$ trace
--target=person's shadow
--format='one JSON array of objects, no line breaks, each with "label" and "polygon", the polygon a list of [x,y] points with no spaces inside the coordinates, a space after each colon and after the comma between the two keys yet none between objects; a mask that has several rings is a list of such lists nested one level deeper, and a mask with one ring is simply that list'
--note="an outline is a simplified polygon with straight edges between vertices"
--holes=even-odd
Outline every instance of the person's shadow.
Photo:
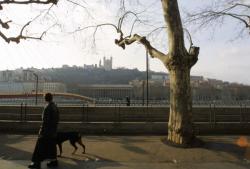
[{"label": "person's shadow", "polygon": [[[0,159],[13,162],[18,163],[19,166],[23,166],[26,169],[30,161],[35,146],[36,136],[34,141],[33,138],[35,137],[30,138],[30,136],[20,135],[0,135],[1,136],[0,143]],[[58,158],[59,162],[59,166],[58,169],[78,169],[84,167],[95,169],[97,169],[101,167],[106,167],[104,166],[111,167],[120,166],[121,164],[117,162],[102,158],[92,154],[85,154],[81,155],[77,155],[85,158],[82,159],[89,159],[87,160],[82,160],[72,157],[66,157]],[[46,168],[46,162],[45,162],[43,163],[42,164],[42,168]],[[25,161],[26,162],[21,162],[21,161]]]}]

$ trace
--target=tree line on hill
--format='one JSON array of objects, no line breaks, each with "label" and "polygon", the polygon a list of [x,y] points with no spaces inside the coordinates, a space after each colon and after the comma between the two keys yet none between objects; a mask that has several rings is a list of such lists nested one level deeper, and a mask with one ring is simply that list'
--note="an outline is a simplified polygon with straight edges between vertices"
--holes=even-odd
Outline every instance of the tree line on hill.
[{"label": "tree line on hill", "polygon": [[[107,71],[103,69],[99,68],[93,69],[86,69],[79,67],[69,67],[65,68],[57,68],[45,69],[41,70],[41,72],[45,77],[49,77],[50,80],[56,82],[61,82],[67,84],[65,85],[80,84],[129,84],[130,81],[136,79],[141,80],[145,80],[146,78],[146,72],[144,71],[140,71],[137,69],[114,69]],[[164,73],[150,72],[149,75],[153,73],[158,74],[162,74]]]}]

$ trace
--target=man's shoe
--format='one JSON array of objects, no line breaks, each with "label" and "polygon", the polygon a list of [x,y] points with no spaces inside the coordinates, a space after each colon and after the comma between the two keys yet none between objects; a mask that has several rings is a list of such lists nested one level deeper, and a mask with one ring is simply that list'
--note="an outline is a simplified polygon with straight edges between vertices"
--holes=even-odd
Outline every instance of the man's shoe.
[{"label": "man's shoe", "polygon": [[56,160],[52,160],[54,161],[51,161],[47,163],[47,167],[57,167],[58,165],[58,161]]},{"label": "man's shoe", "polygon": [[29,166],[28,164],[28,168],[33,169],[40,169],[41,168],[41,164],[39,163],[32,162]]}]

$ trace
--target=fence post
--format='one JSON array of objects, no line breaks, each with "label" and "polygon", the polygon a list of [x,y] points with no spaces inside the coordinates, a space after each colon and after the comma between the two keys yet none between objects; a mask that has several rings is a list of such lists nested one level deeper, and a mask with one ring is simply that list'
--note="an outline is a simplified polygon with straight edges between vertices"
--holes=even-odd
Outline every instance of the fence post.
[{"label": "fence post", "polygon": [[243,115],[242,112],[243,114],[242,109],[242,104],[240,102],[240,122],[241,124],[243,119]]},{"label": "fence post", "polygon": [[20,112],[20,121],[22,121],[23,111],[23,103],[21,103]]},{"label": "fence post", "polygon": [[24,121],[26,121],[27,117],[27,103],[25,103],[24,112]]},{"label": "fence post", "polygon": [[216,122],[216,116],[215,103],[213,105],[213,113],[214,111],[213,115],[214,114],[213,116],[214,120],[213,118],[214,124],[215,126]]},{"label": "fence post", "polygon": [[85,119],[84,115],[86,114],[84,113],[85,111],[84,105],[85,106],[83,103],[82,108],[82,121],[83,123]]},{"label": "fence post", "polygon": [[118,123],[120,123],[120,106],[122,105],[119,105],[118,108]]},{"label": "fence post", "polygon": [[146,106],[146,110],[147,122],[151,122],[150,115],[149,117],[148,105]]},{"label": "fence post", "polygon": [[87,103],[85,108],[86,110],[86,121],[88,124],[89,119],[88,112],[88,103]]},{"label": "fence post", "polygon": [[210,113],[209,122],[211,126],[212,120],[212,104],[211,103],[209,104],[210,108]]},{"label": "fence post", "polygon": [[249,116],[247,111],[247,107],[245,103],[244,106],[244,111],[246,116],[245,121],[247,124],[249,122],[248,117]]}]

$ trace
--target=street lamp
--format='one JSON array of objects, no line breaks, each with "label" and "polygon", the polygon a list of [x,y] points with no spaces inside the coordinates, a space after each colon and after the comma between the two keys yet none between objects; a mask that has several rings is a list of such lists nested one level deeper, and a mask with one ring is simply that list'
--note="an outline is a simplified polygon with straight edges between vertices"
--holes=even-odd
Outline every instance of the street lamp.
[{"label": "street lamp", "polygon": [[36,94],[35,105],[37,105],[38,93],[38,75],[37,74],[33,72],[33,74],[36,78]]},{"label": "street lamp", "polygon": [[[149,74],[149,63],[148,56],[148,52],[146,49],[146,106],[148,106],[149,92],[148,78]],[[143,100],[142,104],[144,107],[144,102],[145,98],[144,94],[145,84],[145,80],[143,80],[142,83],[142,100],[143,98],[142,102]]]},{"label": "street lamp", "polygon": [[148,106],[149,92],[148,80],[149,68],[149,63],[148,54],[148,50],[146,50],[146,105]]},{"label": "street lamp", "polygon": [[27,70],[27,71],[32,73],[36,78],[36,94],[35,101],[35,105],[37,105],[38,93],[38,75],[32,71],[31,70]]}]

